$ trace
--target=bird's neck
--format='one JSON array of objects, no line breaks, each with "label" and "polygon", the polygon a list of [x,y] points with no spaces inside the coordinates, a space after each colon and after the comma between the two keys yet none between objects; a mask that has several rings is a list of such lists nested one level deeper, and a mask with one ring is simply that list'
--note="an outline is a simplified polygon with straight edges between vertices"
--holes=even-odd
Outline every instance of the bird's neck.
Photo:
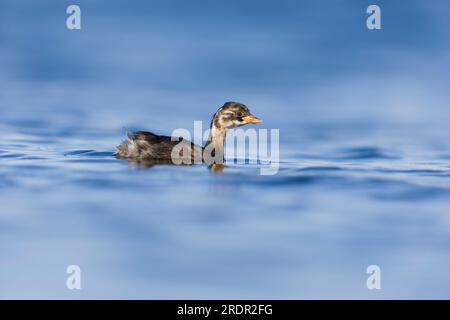
[{"label": "bird's neck", "polygon": [[219,164],[223,164],[224,160],[224,143],[227,130],[216,125],[213,120],[210,127],[210,131],[209,136],[204,149],[204,161],[207,162]]}]

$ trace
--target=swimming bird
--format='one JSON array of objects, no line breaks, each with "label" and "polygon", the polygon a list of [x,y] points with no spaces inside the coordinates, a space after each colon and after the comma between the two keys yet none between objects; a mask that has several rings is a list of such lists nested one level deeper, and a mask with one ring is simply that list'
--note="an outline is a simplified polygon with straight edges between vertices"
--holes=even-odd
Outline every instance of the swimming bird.
[{"label": "swimming bird", "polygon": [[223,164],[224,160],[224,143],[226,134],[228,129],[239,127],[251,123],[255,124],[263,121],[251,114],[247,106],[241,103],[235,102],[226,102],[213,116],[211,121],[209,137],[204,147],[200,146],[180,137],[161,136],[150,132],[140,131],[134,133],[128,134],[127,139],[120,144],[117,148],[116,156],[121,159],[127,159],[137,162],[154,164],[160,163],[188,164],[205,162],[209,164]]}]

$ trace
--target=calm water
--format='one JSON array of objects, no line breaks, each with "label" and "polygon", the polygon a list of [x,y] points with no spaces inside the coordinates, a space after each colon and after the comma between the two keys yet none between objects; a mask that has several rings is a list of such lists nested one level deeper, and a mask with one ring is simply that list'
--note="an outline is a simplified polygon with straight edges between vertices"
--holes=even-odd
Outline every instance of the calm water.
[{"label": "calm water", "polygon": [[[450,143],[449,75],[449,3],[413,1],[405,8],[401,1],[380,2],[383,12],[383,29],[374,33],[365,29],[365,2],[351,0],[340,6],[333,1],[229,2],[220,4],[150,1],[132,4],[122,1],[78,1],[82,9],[82,31],[65,30],[65,9],[70,1],[3,1],[0,7],[0,298],[450,298]],[[232,99],[246,103],[264,122],[260,128],[280,128],[280,167],[277,175],[261,177],[258,164],[238,165],[229,160],[222,173],[213,173],[204,165],[184,167],[174,166],[137,167],[113,158],[115,147],[124,138],[126,129],[144,129],[168,135],[177,127],[192,130],[194,119],[209,123],[212,113],[224,102]],[[71,291],[66,288],[66,266],[78,264],[82,271],[82,291]],[[366,289],[366,267],[373,264],[382,267],[382,290]]]}]

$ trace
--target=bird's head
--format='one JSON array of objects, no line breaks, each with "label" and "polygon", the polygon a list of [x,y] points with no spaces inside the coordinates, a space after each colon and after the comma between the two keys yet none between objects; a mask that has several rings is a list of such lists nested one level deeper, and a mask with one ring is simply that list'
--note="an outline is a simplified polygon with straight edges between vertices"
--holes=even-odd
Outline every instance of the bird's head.
[{"label": "bird's head", "polygon": [[252,123],[254,124],[263,122],[262,120],[252,115],[247,107],[243,104],[235,102],[226,102],[214,115],[212,121],[211,126],[217,129],[221,130],[239,127],[246,124]]}]

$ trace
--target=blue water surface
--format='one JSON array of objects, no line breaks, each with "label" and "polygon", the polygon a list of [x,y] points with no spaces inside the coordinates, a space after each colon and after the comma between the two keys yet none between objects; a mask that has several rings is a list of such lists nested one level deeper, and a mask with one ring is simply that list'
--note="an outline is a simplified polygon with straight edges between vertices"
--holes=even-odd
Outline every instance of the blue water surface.
[{"label": "blue water surface", "polygon": [[[448,1],[377,1],[382,10],[382,30],[366,29],[366,8],[372,1],[236,1],[174,1],[76,0],[82,11],[82,30],[66,29],[66,9],[73,1],[1,0],[0,5],[0,298],[123,298],[127,299],[196,298],[298,299],[303,298],[450,298],[450,111],[449,104],[450,30]],[[167,135],[177,128],[192,130],[194,119],[208,124],[216,109],[230,99],[242,102],[265,121],[259,128],[280,129],[280,161],[277,175],[260,175],[261,164],[236,164],[230,158],[223,172],[212,172],[206,165],[139,167],[114,157],[115,146],[124,139],[126,130],[148,130]],[[82,290],[66,289],[66,267],[78,264],[82,271]],[[366,285],[368,265],[381,267],[381,290],[368,290]]]}]

